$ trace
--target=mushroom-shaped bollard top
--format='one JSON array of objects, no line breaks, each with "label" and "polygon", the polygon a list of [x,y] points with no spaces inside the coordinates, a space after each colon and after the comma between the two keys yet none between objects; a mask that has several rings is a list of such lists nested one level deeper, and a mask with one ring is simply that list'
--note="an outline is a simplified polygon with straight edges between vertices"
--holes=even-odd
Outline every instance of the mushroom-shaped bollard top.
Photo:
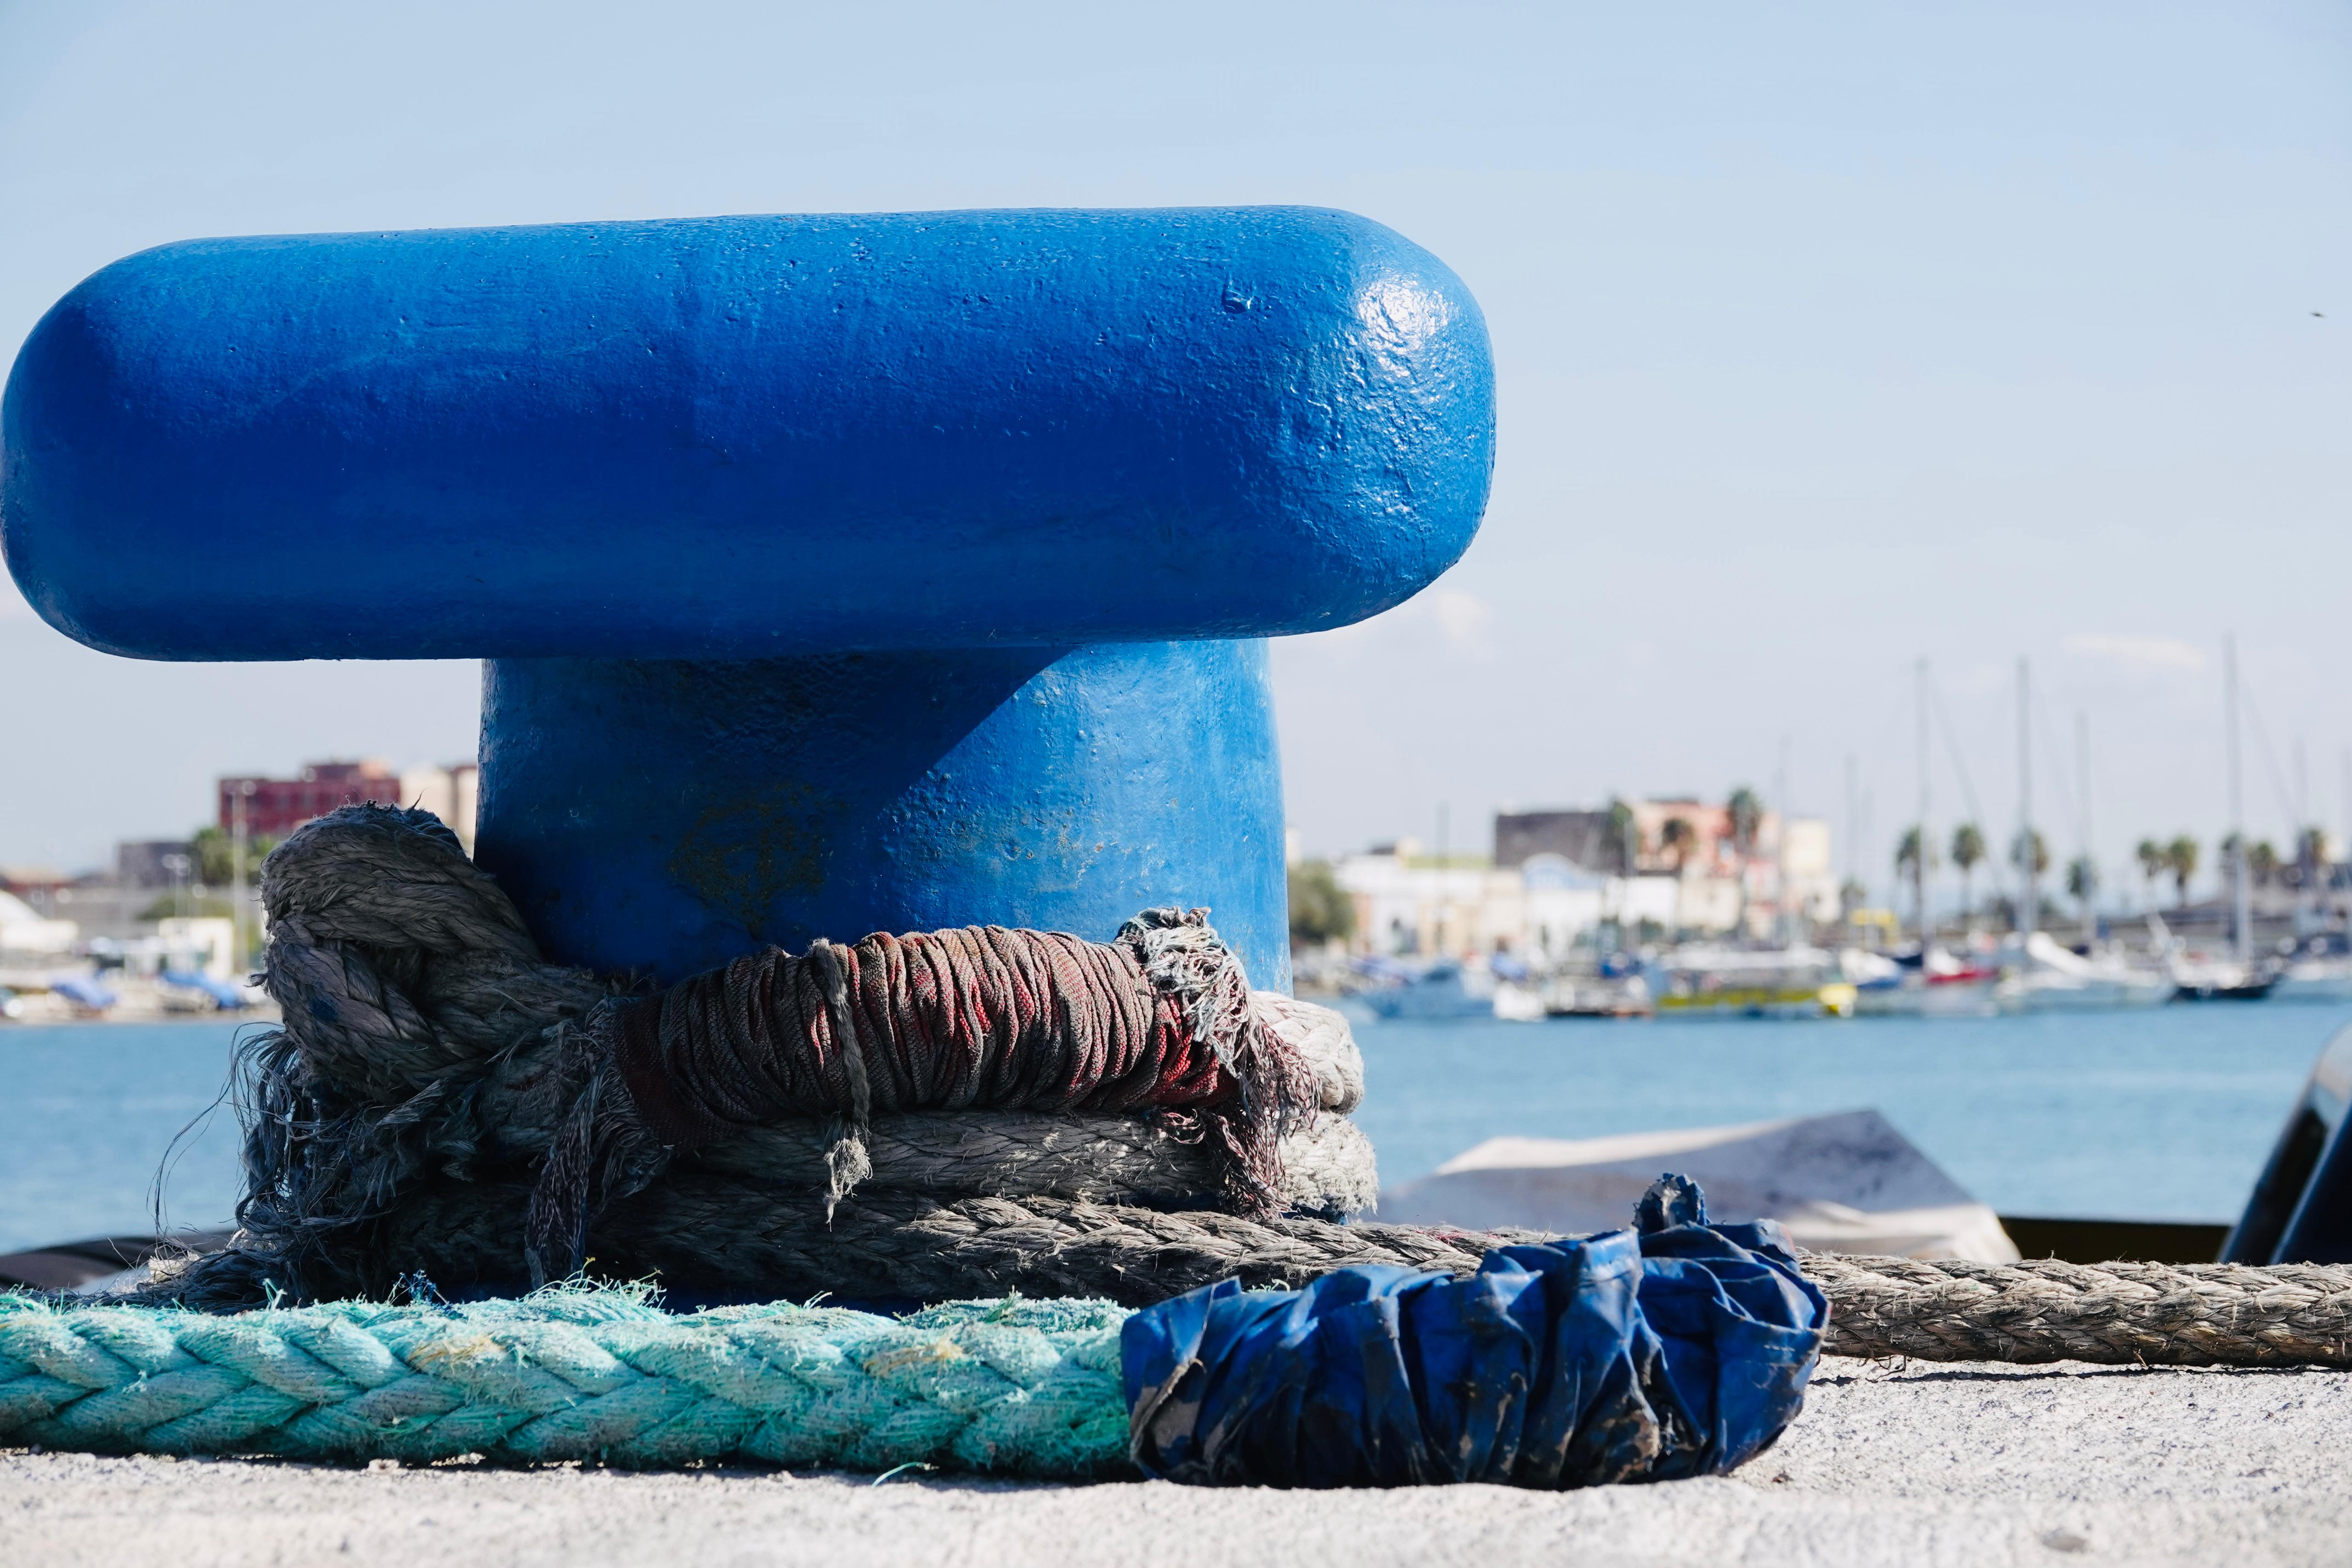
[{"label": "mushroom-shaped bollard top", "polygon": [[1482,317],[1446,267],[1386,227],[1338,211],[1269,209],[783,216],[194,241],[135,254],[83,281],[37,325],[8,379],[0,511],[10,570],[44,618],[90,646],[133,656],[184,659],[593,655],[637,658],[748,658],[866,649],[1251,636],[1340,626],[1401,601],[1465,549],[1482,513],[1492,460],[1491,365]]},{"label": "mushroom-shaped bollard top", "polygon": [[760,944],[972,922],[1057,926],[1100,938],[1146,904],[1207,904],[1265,985],[1286,981],[1279,785],[1261,637],[1347,624],[1404,600],[1457,559],[1479,524],[1493,464],[1492,365],[1483,319],[1464,285],[1435,258],[1377,223],[1325,209],[1241,209],[780,216],[192,241],[126,257],[76,287],[34,329],[0,404],[0,539],[16,582],[50,624],[100,650],[164,659],[486,657],[480,853],[558,957],[672,978]]}]

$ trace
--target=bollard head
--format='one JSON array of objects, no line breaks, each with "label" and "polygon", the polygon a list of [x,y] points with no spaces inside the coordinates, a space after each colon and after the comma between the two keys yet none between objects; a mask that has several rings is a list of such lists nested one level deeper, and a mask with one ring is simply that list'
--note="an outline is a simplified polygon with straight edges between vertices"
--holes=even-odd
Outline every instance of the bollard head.
[{"label": "bollard head", "polygon": [[183,242],[103,268],[50,309],[19,353],[0,411],[0,538],[17,583],[49,623],[92,646],[133,656],[193,659],[562,655],[742,659],[827,652],[1233,637],[1310,631],[1354,622],[1405,599],[1454,562],[1475,533],[1487,494],[1494,435],[1490,350],[1475,300],[1444,264],[1384,226],[1337,211],[1258,208],[754,217]]}]

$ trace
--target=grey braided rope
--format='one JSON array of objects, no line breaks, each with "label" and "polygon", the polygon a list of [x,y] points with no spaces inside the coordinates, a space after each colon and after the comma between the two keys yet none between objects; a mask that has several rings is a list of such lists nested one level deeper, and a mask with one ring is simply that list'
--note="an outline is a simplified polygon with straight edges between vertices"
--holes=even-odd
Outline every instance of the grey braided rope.
[{"label": "grey braided rope", "polygon": [[[692,1169],[616,1206],[595,1233],[600,1274],[654,1276],[683,1291],[876,1299],[940,1299],[994,1294],[1099,1297],[1139,1307],[1230,1277],[1251,1288],[1295,1287],[1339,1267],[1370,1264],[1469,1274],[1492,1248],[1550,1239],[1541,1232],[1335,1223],[1299,1217],[1260,1220],[1213,1211],[1171,1212],[1039,1196],[941,1198],[864,1188],[826,1215],[823,1191],[780,1193],[767,1182]],[[1806,1252],[1801,1263],[1831,1300],[1830,1354],[1941,1361],[2352,1366],[2352,1267],[2031,1262],[2011,1266]],[[431,1190],[403,1209],[386,1239],[389,1282],[413,1269],[446,1284],[498,1281],[526,1194],[520,1186],[448,1186]]]},{"label": "grey braided rope", "polygon": [[2068,1360],[2114,1364],[2352,1366],[2352,1267],[2335,1265],[2176,1265],[2117,1261],[2088,1266],[2045,1259],[2011,1266],[1831,1254],[1806,1254],[1803,1269],[1831,1296],[1833,1311],[1827,1350],[1841,1354],[2032,1363]]}]

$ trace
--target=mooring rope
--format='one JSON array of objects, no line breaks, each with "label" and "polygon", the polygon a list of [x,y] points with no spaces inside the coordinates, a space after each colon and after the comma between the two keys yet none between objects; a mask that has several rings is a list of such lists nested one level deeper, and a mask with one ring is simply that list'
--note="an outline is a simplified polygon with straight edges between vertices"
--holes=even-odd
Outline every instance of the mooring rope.
[{"label": "mooring rope", "polygon": [[[1197,913],[1160,912],[1131,924],[1112,945],[988,927],[758,956],[651,999],[541,960],[509,901],[426,813],[351,807],[295,833],[268,862],[269,981],[287,1022],[253,1050],[241,1237],[232,1248],[161,1277],[149,1297],[218,1311],[273,1299],[383,1294],[412,1270],[451,1290],[513,1291],[536,1264],[588,1261],[604,1276],[651,1275],[705,1298],[815,1294],[931,1300],[1020,1292],[1152,1303],[1219,1280],[1290,1286],[1359,1262],[1467,1273],[1488,1248],[1534,1236],[1336,1223],[1314,1216],[1372,1184],[1368,1143],[1312,1143],[1314,1109],[1349,1110],[1361,1098],[1361,1065],[1337,1014],[1247,988],[1240,968]],[[1832,1352],[1944,1359],[2352,1365],[2352,1270],[2317,1266],[1989,1265],[1811,1254],[1804,1267],[1832,1301]],[[1314,1179],[1287,1176],[1285,1150],[1334,1152]],[[1221,1207],[1181,1207],[1213,1176]],[[1198,1117],[1225,1116],[1231,1141],[1210,1139]],[[1153,1117],[1078,1115],[1087,1104]]]},{"label": "mooring rope", "polygon": [[[299,1458],[427,1462],[474,1454],[504,1463],[584,1459],[646,1468],[730,1460],[884,1471],[912,1463],[1043,1479],[1080,1479],[1129,1473],[1130,1411],[1120,1384],[1120,1333],[1129,1311],[1102,1300],[1009,1298],[938,1305],[897,1320],[843,1309],[771,1304],[672,1316],[635,1290],[557,1289],[516,1301],[457,1305],[350,1301],[223,1315],[0,1295],[0,1444],[104,1452],[264,1453]],[[2189,1364],[2352,1364],[2352,1269],[1939,1264],[1813,1254],[1801,1262],[1832,1301],[1831,1354]],[[1458,1272],[1485,1237],[1374,1227],[1352,1253],[1357,1261],[1419,1256]],[[1283,1246],[1311,1267],[1348,1254],[1297,1221],[1252,1239],[1247,1220],[1218,1216],[1249,1257]],[[1078,1233],[1091,1216],[1030,1214],[1021,1223]],[[1155,1215],[1156,1240],[1193,1225]],[[973,1225],[1003,1228],[1010,1205]]]},{"label": "mooring rope", "polygon": [[1128,1472],[1129,1411],[1120,1383],[1119,1331],[1128,1312],[1103,1301],[954,1302],[898,1321],[850,1311],[782,1304],[672,1316],[626,1291],[556,1291],[522,1300],[457,1307],[357,1301],[224,1316],[151,1309],[55,1307],[30,1297],[0,1295],[0,1447],[37,1445],[92,1452],[265,1453],[298,1458],[427,1462],[476,1454],[504,1463],[587,1459],[643,1468],[727,1460],[885,1471],[910,1463],[1043,1479],[1081,1479]]},{"label": "mooring rope", "polygon": [[2119,1261],[2084,1266],[2052,1259],[2011,1265],[1807,1253],[1802,1266],[1833,1301],[1829,1350],[1843,1354],[2035,1363],[2065,1360],[2116,1364],[2352,1366],[2352,1265],[2177,1265]]},{"label": "mooring rope", "polygon": [[606,1459],[637,1467],[741,1459],[886,1469],[911,1463],[1076,1479],[1120,1470],[1192,1483],[1328,1487],[1492,1481],[1544,1490],[1727,1473],[1769,1446],[1798,1414],[1820,1351],[1827,1307],[1771,1223],[1710,1226],[1696,1184],[1671,1176],[1653,1185],[1627,1230],[1488,1253],[1471,1276],[1378,1266],[1324,1273],[1299,1291],[1244,1291],[1231,1280],[1131,1313],[1107,1301],[1000,1300],[931,1306],[898,1320],[836,1308],[772,1304],[668,1316],[645,1290],[564,1286],[520,1299],[450,1306],[413,1283],[405,1304],[362,1301],[220,1316],[152,1307],[67,1304],[0,1295],[0,1446],[37,1443],[87,1450],[275,1454],[316,1458]]},{"label": "mooring rope", "polygon": [[827,1159],[827,1200],[835,1206],[873,1169],[867,1138],[874,1115],[922,1109],[1159,1113],[1163,1124],[1205,1140],[1219,1158],[1223,1199],[1239,1213],[1274,1213],[1284,1183],[1279,1142],[1312,1119],[1318,1093],[1310,1071],[1280,1033],[1262,1025],[1238,961],[1208,926],[1203,910],[1139,915],[1108,945],[1064,934],[989,926],[866,938],[853,946],[819,941],[799,956],[773,947],[682,982],[649,1000],[619,999],[597,1010],[577,1038],[588,1084],[549,1164],[526,1233],[537,1274],[569,1273],[583,1258],[586,1224],[614,1197],[643,1184],[665,1158],[783,1118],[826,1118],[835,1128]]},{"label": "mooring rope", "polygon": [[651,998],[543,961],[510,903],[427,812],[352,806],[301,829],[271,855],[263,882],[271,924],[266,977],[285,1021],[247,1051],[245,1232],[234,1255],[205,1262],[185,1283],[191,1298],[226,1307],[263,1280],[310,1298],[364,1291],[383,1284],[382,1225],[425,1183],[533,1176],[536,1198],[508,1245],[533,1280],[565,1274],[585,1260],[593,1220],[613,1200],[647,1186],[681,1154],[726,1157],[729,1143],[774,1125],[830,1126],[824,1190],[835,1205],[870,1171],[874,1118],[916,1107],[1148,1115],[1165,1136],[1202,1144],[1218,1176],[1207,1195],[1234,1210],[1271,1215],[1293,1198],[1282,1149],[1324,1110],[1349,1110],[1361,1098],[1361,1061],[1336,1013],[1249,989],[1240,965],[1198,912],[1147,911],[1106,945],[1055,934],[982,928],[816,945],[799,957],[771,949]]},{"label": "mooring rope", "polygon": [[[1212,1153],[1198,1141],[1185,1141],[1155,1120],[1136,1117],[1004,1112],[980,1116],[936,1112],[876,1118],[866,1134],[873,1166],[857,1191],[940,1195],[985,1192],[1012,1197],[1045,1197],[1169,1208],[1197,1208],[1216,1200],[1221,1176]],[[1312,1126],[1282,1140],[1282,1186],[1276,1194],[1283,1212],[1335,1219],[1372,1210],[1378,1200],[1378,1175],[1371,1142],[1350,1119],[1325,1115]],[[750,1129],[691,1155],[692,1166],[763,1181],[771,1189],[816,1191],[827,1186],[831,1131],[809,1122],[784,1122]]]},{"label": "mooring rope", "polygon": [[[616,1273],[656,1273],[679,1291],[722,1298],[751,1291],[925,1300],[991,1294],[1099,1297],[1140,1307],[1232,1277],[1247,1288],[1294,1288],[1337,1269],[1367,1263],[1468,1274],[1493,1248],[1551,1239],[1539,1232],[1336,1223],[1297,1217],[1260,1219],[1212,1211],[1169,1211],[1042,1197],[940,1198],[876,1190],[843,1205],[828,1226],[818,1194],[782,1194],[756,1180],[685,1170],[614,1206],[599,1230],[597,1268]],[[2352,1365],[2352,1266],[2103,1264],[2093,1268],[2046,1260],[2009,1266],[1805,1252],[1800,1261],[1832,1303],[1826,1350],[1835,1354],[2039,1363],[2065,1360],[2128,1364]],[[446,1287],[478,1288],[511,1279],[510,1223],[529,1195],[513,1188],[432,1188],[404,1209],[393,1247]],[[701,1239],[723,1232],[728,1240],[717,1257]]]}]

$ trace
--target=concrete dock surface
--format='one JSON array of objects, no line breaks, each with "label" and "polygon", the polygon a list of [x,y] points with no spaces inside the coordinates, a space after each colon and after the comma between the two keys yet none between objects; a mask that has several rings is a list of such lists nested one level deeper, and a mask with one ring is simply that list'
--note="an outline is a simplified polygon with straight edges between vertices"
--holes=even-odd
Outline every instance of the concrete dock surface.
[{"label": "concrete dock surface", "polygon": [[2352,1564],[2352,1372],[1864,1362],[1825,1359],[1804,1415],[1776,1447],[1730,1478],[1553,1494],[1486,1486],[1320,1493],[1129,1483],[1078,1487],[742,1470],[635,1474],[597,1468],[357,1468],[0,1451],[0,1565],[163,1563],[177,1568],[274,1563],[596,1565],[623,1563],[1015,1565],[1413,1565],[1822,1564]]}]

